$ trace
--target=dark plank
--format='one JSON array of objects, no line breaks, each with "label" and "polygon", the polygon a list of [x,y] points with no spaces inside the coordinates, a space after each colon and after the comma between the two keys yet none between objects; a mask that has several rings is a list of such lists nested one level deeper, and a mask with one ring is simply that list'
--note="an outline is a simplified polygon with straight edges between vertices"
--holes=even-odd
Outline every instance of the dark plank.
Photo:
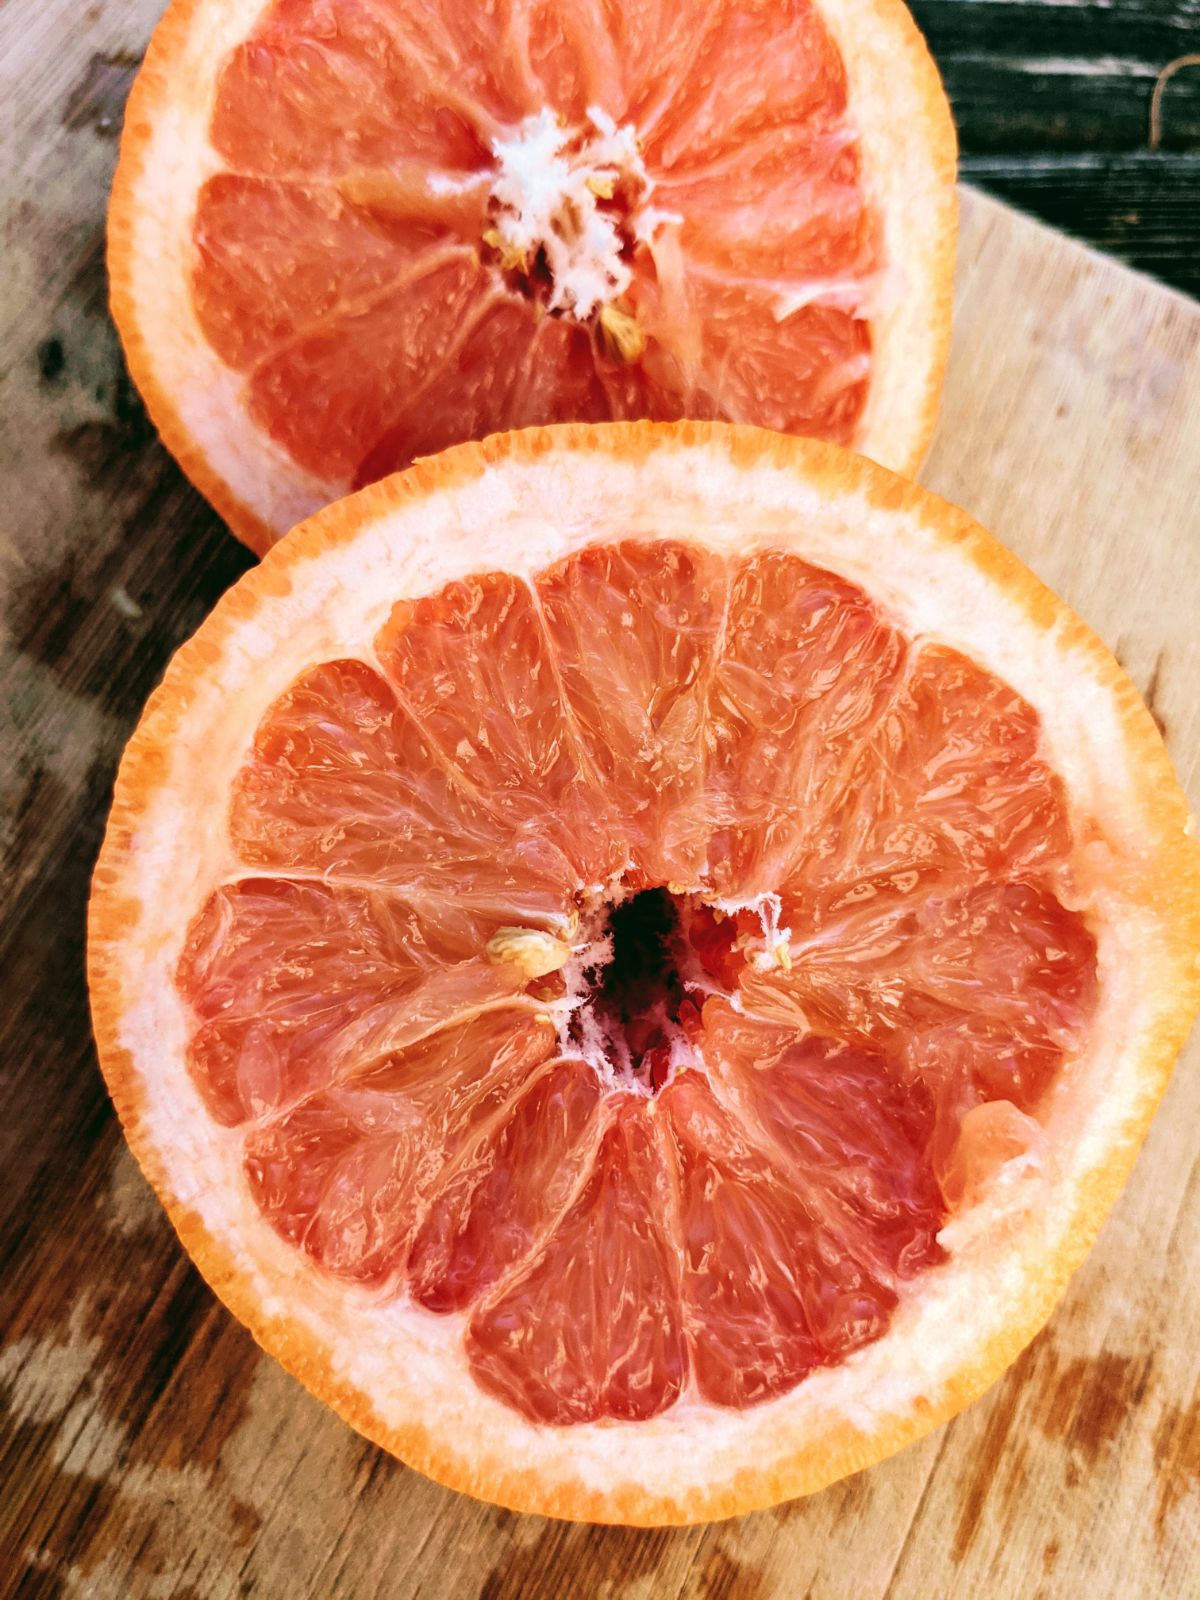
[{"label": "dark plank", "polygon": [[1003,156],[967,156],[962,163],[964,177],[1020,208],[1194,296],[1200,297],[1200,153],[1168,158],[1147,152],[1126,156],[1064,156],[1025,160]]},{"label": "dark plank", "polygon": [[[1169,69],[1200,47],[1200,0],[913,0],[912,9],[940,66],[958,123],[964,176],[1055,225],[1192,294],[1200,294],[1200,64]],[[1164,73],[1158,148],[1151,149],[1151,104],[1156,84]]]},{"label": "dark plank", "polygon": [[[1130,151],[1147,147],[1151,95],[1158,76],[1173,61],[1200,48],[1200,5],[1194,0],[1121,0],[1108,4],[1019,0],[914,0],[911,9],[938,62],[956,112],[964,149],[970,155],[1003,153],[1036,156],[1058,151]],[[1173,76],[1164,95],[1163,142],[1170,150],[1183,150],[1200,143],[1200,67]]]}]

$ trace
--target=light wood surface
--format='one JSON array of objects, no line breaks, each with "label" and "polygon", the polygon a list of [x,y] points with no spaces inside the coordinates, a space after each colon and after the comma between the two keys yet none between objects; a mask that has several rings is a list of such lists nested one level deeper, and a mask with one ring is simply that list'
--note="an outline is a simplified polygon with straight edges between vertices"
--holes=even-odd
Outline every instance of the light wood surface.
[{"label": "light wood surface", "polygon": [[[804,1600],[1193,1600],[1200,1592],[1200,1183],[1200,1049],[1186,1053],[1129,1188],[1052,1324],[986,1400],[916,1448],[813,1499],[729,1524],[667,1533],[570,1526],[514,1516],[441,1490],[356,1437],[261,1354],[197,1279],[122,1144],[93,1061],[82,976],[85,890],[120,749],[165,662],[248,560],[166,459],[124,377],[104,306],[102,221],[121,102],[156,9],[155,0],[12,1],[0,17],[7,158],[0,173],[6,264],[0,284],[0,576],[3,785],[0,1053],[0,1594],[114,1600],[337,1597],[439,1600]],[[1200,785],[1200,308],[969,192],[965,196],[957,334],[940,435],[925,478],[1003,536],[1111,642],[1150,699],[1195,802]]]}]

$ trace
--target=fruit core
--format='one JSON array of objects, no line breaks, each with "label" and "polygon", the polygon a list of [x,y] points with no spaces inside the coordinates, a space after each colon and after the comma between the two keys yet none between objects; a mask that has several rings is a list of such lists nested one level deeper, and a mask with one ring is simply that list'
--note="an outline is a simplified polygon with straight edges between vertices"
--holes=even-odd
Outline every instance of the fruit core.
[{"label": "fruit core", "polygon": [[559,1031],[560,1047],[590,1063],[603,1081],[655,1096],[677,1069],[702,1066],[695,1044],[699,1031],[702,1005],[708,996],[732,991],[724,981],[742,964],[745,939],[736,920],[694,895],[680,894],[664,886],[616,894],[587,915],[562,971],[563,1001]]},{"label": "fruit core", "polygon": [[489,223],[482,241],[508,282],[552,313],[569,316],[581,324],[595,320],[612,353],[632,359],[645,347],[634,318],[621,301],[633,282],[632,252],[672,218],[647,204],[651,186],[632,124],[619,125],[601,108],[588,110],[585,126],[569,126],[547,108],[524,119],[511,137],[496,138],[491,145],[497,164],[489,193]]}]

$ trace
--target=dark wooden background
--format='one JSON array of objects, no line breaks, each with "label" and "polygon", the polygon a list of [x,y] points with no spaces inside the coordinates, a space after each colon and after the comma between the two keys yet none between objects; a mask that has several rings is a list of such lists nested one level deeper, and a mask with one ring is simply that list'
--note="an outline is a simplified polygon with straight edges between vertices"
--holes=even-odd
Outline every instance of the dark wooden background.
[{"label": "dark wooden background", "polygon": [[1160,142],[1152,149],[1150,117],[1154,86],[1165,69],[1200,49],[1200,0],[909,0],[942,71],[959,126],[964,178],[1191,294],[1200,296],[1200,61],[1180,68],[1163,84]]}]

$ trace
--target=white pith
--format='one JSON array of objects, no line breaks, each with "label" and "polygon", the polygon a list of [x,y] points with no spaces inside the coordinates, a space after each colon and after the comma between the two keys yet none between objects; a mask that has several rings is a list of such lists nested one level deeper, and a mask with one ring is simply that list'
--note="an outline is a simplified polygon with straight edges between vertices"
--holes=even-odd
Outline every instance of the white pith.
[{"label": "white pith", "polygon": [[[1111,688],[1066,636],[1043,627],[914,511],[882,511],[855,489],[835,495],[764,459],[750,475],[717,445],[667,446],[639,461],[563,450],[561,461],[504,462],[459,485],[384,512],[351,542],[309,557],[302,533],[283,582],[235,632],[220,658],[196,684],[181,727],[163,753],[169,769],[142,812],[121,889],[141,902],[139,929],[112,952],[127,1005],[120,1035],[145,1091],[144,1136],[176,1183],[176,1197],[246,1268],[265,1316],[302,1326],[339,1379],[356,1390],[383,1432],[421,1424],[451,1452],[463,1436],[463,1478],[497,1476],[522,1461],[550,1479],[608,1495],[621,1482],[665,1498],[701,1494],[795,1456],[799,1443],[844,1417],[873,1433],[881,1419],[936,1404],[949,1380],[999,1331],[1037,1261],[1054,1254],[1071,1224],[1080,1187],[1141,1115],[1140,1051],[1174,1001],[1160,923],[1151,908],[1122,892],[1118,862],[1135,878],[1147,842],[1140,776],[1133,768]],[[188,921],[215,883],[239,872],[225,830],[228,792],[264,708],[307,668],[333,656],[372,656],[372,640],[398,598],[428,593],[485,565],[529,576],[581,546],[610,537],[683,538],[738,556],[762,546],[786,548],[859,584],[910,635],[958,646],[1021,693],[1041,716],[1047,755],[1069,785],[1078,819],[1104,821],[1075,864],[1098,949],[1100,1000],[1089,1047],[1064,1069],[1046,1114],[1048,1158],[1034,1152],[942,1234],[953,1260],[921,1278],[882,1340],[764,1405],[733,1413],[705,1403],[692,1393],[666,1414],[637,1425],[536,1426],[477,1389],[462,1354],[459,1323],[327,1278],[278,1237],[253,1207],[241,1165],[241,1136],[211,1123],[183,1065],[190,1023],[172,980]],[[1092,853],[1103,862],[1103,878],[1088,869]]]},{"label": "white pith", "polygon": [[[676,220],[646,204],[652,188],[632,125],[618,126],[601,107],[588,108],[589,130],[574,130],[564,125],[547,107],[524,120],[511,137],[494,139],[491,148],[499,164],[490,189],[495,208],[493,226],[507,259],[532,264],[541,251],[550,277],[548,309],[564,311],[582,323],[624,294],[633,280],[621,224],[630,238],[650,242],[661,228]],[[627,218],[601,208],[600,201],[617,186],[635,202]]]}]

